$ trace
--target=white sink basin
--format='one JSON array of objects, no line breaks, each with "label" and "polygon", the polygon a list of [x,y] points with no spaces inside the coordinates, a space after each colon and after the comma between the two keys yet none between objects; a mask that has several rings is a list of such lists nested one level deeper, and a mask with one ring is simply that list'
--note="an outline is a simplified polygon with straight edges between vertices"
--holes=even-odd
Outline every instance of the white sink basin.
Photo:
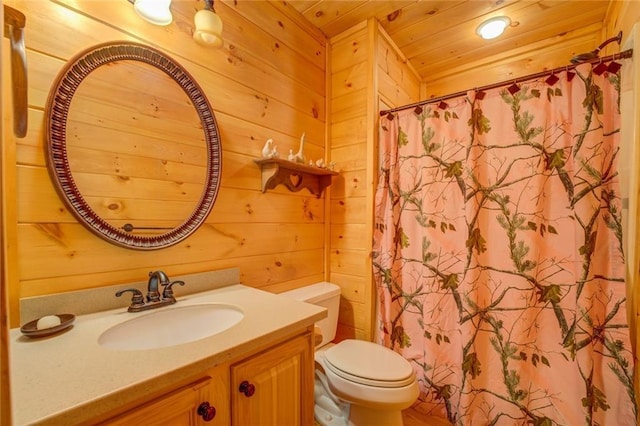
[{"label": "white sink basin", "polygon": [[232,305],[209,303],[165,308],[147,313],[135,314],[140,316],[118,324],[108,329],[99,336],[98,342],[101,346],[111,349],[130,351],[137,350],[154,349],[178,345],[195,341],[214,335],[230,328],[239,322],[244,316],[241,309]]}]

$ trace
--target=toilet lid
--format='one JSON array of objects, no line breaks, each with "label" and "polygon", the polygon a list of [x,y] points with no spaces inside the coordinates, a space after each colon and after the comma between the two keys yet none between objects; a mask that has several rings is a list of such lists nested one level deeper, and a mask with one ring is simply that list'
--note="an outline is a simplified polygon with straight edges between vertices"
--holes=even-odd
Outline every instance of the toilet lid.
[{"label": "toilet lid", "polygon": [[326,350],[324,354],[325,364],[331,371],[347,380],[370,386],[385,387],[400,387],[410,385],[415,379],[415,374],[409,362],[400,355],[385,347],[371,342],[359,340],[346,340]]}]

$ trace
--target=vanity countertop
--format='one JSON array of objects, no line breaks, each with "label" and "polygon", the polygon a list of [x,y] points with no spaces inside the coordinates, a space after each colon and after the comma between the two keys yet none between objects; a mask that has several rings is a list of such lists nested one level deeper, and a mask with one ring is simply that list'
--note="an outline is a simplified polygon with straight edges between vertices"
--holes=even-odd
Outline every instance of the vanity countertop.
[{"label": "vanity countertop", "polygon": [[296,329],[302,329],[326,317],[326,310],[321,307],[296,301],[254,288],[238,284],[178,298],[177,304],[159,309],[166,309],[200,303],[221,303],[234,305],[242,309],[244,317],[238,324],[218,334],[193,342],[165,348],[133,351],[121,351],[103,348],[98,343],[98,336],[114,325],[155,310],[131,314],[124,308],[77,316],[71,329],[57,335],[36,339],[25,337],[18,328],[10,331],[10,360],[12,411],[14,425],[39,424],[77,424],[106,413],[139,397],[141,392],[149,393],[170,387],[177,379],[197,375],[216,365],[238,358],[254,349],[286,336]]}]

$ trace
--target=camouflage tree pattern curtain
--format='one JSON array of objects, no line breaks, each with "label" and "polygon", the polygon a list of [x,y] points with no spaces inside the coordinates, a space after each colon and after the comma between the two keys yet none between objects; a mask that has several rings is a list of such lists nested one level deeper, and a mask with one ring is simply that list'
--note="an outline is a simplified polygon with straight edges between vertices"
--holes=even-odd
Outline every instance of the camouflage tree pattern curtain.
[{"label": "camouflage tree pattern curtain", "polygon": [[619,149],[619,75],[614,73],[594,74],[589,64],[558,76],[482,92],[469,92],[466,96],[423,107],[422,111],[403,110],[392,120],[381,118],[381,170],[377,193],[373,264],[379,296],[379,341],[411,361],[421,385],[420,409],[460,425],[635,425],[636,409],[632,381],[633,361],[626,315],[621,213],[617,164]]}]

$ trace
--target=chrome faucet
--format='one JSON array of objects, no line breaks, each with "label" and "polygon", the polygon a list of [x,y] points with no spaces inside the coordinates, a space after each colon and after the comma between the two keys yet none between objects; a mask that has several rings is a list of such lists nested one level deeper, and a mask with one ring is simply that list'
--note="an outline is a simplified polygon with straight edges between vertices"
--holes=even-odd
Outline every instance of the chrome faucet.
[{"label": "chrome faucet", "polygon": [[[126,292],[132,292],[133,296],[128,311],[135,312],[149,310],[176,303],[172,288],[174,284],[184,285],[184,281],[175,281],[171,282],[168,277],[163,271],[158,270],[149,272],[148,290],[147,288],[146,304],[140,290],[133,288],[124,289],[117,292],[115,296],[119,297]],[[162,295],[160,294],[159,287],[163,287]]]}]

